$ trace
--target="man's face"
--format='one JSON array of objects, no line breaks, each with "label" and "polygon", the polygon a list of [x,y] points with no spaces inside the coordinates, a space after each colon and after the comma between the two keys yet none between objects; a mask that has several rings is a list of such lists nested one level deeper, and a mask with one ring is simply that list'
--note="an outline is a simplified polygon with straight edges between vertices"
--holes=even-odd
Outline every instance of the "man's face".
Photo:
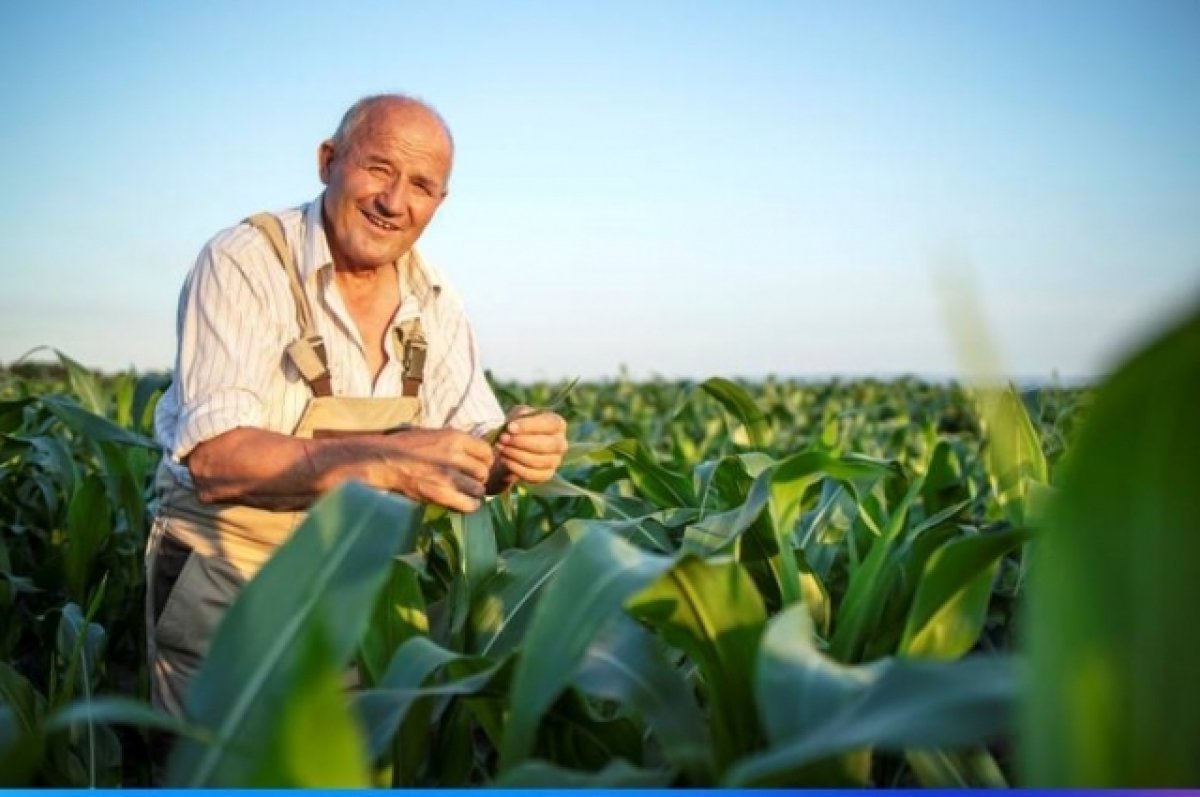
[{"label": "man's face", "polygon": [[340,148],[330,140],[322,144],[319,153],[320,176],[326,187],[323,206],[325,227],[336,268],[353,270],[372,269],[391,264],[408,251],[424,231],[446,194],[452,158],[450,141],[438,122],[424,111],[410,107],[383,104],[373,107]]}]

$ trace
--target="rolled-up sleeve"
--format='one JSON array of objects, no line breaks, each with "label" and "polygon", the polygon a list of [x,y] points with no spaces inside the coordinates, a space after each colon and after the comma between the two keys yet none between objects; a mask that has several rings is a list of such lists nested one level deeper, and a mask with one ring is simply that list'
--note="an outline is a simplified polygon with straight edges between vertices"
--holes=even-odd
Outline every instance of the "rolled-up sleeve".
[{"label": "rolled-up sleeve", "polygon": [[280,345],[275,322],[269,310],[265,285],[231,256],[210,244],[201,253],[181,297],[178,325],[179,342],[178,385],[179,413],[172,456],[179,463],[199,444],[237,427],[264,426],[266,391],[272,372],[279,369]]}]

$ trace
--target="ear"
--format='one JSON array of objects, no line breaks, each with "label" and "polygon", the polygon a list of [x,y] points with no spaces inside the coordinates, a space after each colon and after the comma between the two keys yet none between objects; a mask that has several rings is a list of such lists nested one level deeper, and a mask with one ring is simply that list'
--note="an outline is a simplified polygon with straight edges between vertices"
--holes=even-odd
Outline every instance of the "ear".
[{"label": "ear", "polygon": [[330,139],[321,143],[318,150],[318,171],[320,180],[324,185],[328,186],[332,167],[336,152],[334,142]]}]

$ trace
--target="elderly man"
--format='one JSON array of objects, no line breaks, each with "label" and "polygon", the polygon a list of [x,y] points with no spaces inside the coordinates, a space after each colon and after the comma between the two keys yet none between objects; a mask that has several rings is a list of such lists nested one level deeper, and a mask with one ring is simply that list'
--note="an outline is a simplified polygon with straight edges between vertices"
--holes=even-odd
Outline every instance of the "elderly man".
[{"label": "elderly man", "polygon": [[494,448],[479,437],[507,420],[484,377],[470,326],[454,288],[413,247],[447,195],[453,152],[451,133],[434,109],[408,96],[386,95],[363,99],[348,110],[333,138],[319,145],[318,168],[325,192],[310,204],[275,215],[261,214],[218,234],[205,246],[183,288],[178,313],[178,350],[173,383],[159,404],[155,425],[165,452],[158,478],[159,509],[147,546],[147,619],[154,704],[181,716],[184,688],[199,664],[225,607],[304,517],[304,509],[324,492],[349,479],[461,512],[473,511],[485,496],[521,481],[536,483],[551,479],[567,448],[563,418],[549,412],[525,417],[516,407]]}]

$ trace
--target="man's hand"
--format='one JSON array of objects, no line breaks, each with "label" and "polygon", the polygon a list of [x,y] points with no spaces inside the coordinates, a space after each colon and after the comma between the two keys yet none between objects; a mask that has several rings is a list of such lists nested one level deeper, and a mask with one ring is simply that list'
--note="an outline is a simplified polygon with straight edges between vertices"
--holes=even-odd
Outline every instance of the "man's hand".
[{"label": "man's hand", "polygon": [[495,445],[496,460],[489,485],[493,492],[505,489],[518,480],[534,485],[551,480],[560,465],[568,447],[565,420],[554,412],[536,410],[520,404],[509,412],[505,427]]},{"label": "man's hand", "polygon": [[437,504],[459,512],[474,512],[486,494],[486,487],[494,462],[494,455],[487,443],[462,432],[447,429],[439,430],[411,429],[384,438],[396,449],[394,454],[380,456],[379,461],[387,470],[379,479],[387,488],[417,501]]}]

